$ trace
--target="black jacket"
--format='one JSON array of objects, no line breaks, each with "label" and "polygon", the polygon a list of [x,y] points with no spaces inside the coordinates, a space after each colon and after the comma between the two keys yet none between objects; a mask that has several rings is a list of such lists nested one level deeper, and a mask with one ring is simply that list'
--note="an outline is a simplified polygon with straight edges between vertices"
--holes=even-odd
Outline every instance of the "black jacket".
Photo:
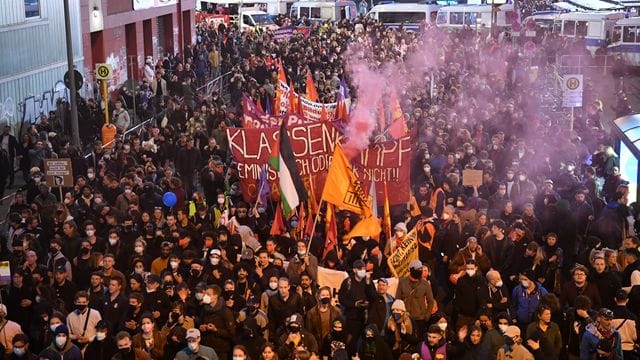
[{"label": "black jacket", "polygon": [[219,297],[218,302],[212,305],[204,305],[201,311],[199,325],[213,324],[216,328],[216,331],[206,331],[202,333],[202,344],[214,348],[222,360],[223,356],[231,351],[232,340],[235,336],[236,331],[233,313],[223,303],[222,297]]},{"label": "black jacket", "polygon": [[485,280],[481,274],[477,274],[472,277],[470,277],[466,274],[459,278],[455,288],[454,302],[454,306],[458,314],[469,316],[475,316],[482,305],[482,296],[481,292],[486,288]]},{"label": "black jacket", "polygon": [[103,341],[99,341],[95,339],[90,343],[88,345],[86,349],[84,354],[84,358],[90,360],[110,360],[115,355],[118,350],[114,338],[108,333],[107,337]]}]

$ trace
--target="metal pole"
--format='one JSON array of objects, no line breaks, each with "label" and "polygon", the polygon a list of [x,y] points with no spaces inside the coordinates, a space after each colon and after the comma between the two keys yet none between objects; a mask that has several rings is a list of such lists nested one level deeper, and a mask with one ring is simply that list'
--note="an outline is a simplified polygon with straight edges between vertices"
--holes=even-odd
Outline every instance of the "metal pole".
[{"label": "metal pole", "polygon": [[133,101],[133,120],[134,126],[137,122],[136,103],[137,92],[137,89],[136,82],[134,74],[133,60],[138,56],[135,55],[132,55],[128,56],[129,60],[129,64],[131,77],[130,82],[131,86],[131,90]]},{"label": "metal pole", "polygon": [[75,80],[75,72],[73,56],[73,47],[71,35],[70,15],[69,6],[69,0],[63,0],[64,8],[65,27],[66,39],[67,58],[68,66],[71,103],[71,135],[71,142],[73,146],[80,146],[77,100],[77,92]]}]

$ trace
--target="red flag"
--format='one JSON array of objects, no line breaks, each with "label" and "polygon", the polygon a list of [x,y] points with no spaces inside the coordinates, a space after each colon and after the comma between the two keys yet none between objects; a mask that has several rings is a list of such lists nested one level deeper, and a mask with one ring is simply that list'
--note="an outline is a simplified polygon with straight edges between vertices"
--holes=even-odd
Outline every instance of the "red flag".
[{"label": "red flag", "polygon": [[322,258],[324,259],[328,253],[332,250],[337,246],[338,242],[337,221],[335,215],[335,210],[332,204],[327,204],[327,208],[325,220],[325,224],[327,224],[326,237],[324,250]]},{"label": "red flag", "polygon": [[402,137],[406,136],[408,130],[405,122],[403,118],[394,121],[388,128],[386,132],[394,139],[398,139]]},{"label": "red flag", "polygon": [[281,203],[279,202],[276,208],[275,213],[274,220],[270,231],[270,235],[275,236],[277,236],[287,232],[287,230],[284,224],[281,206]]},{"label": "red flag", "polygon": [[307,70],[306,81],[306,95],[307,99],[313,102],[318,102],[319,98],[310,70]]},{"label": "red flag", "polygon": [[256,103],[256,107],[260,112],[260,113],[264,114],[266,112],[263,109],[261,102],[261,100],[259,97]]},{"label": "red flag", "polygon": [[321,113],[320,122],[327,122],[328,120],[328,115],[324,104],[322,104],[322,108]]},{"label": "red flag", "polygon": [[398,120],[403,119],[404,119],[403,113],[398,99],[394,92],[392,94],[390,99],[391,121],[394,122]]},{"label": "red flag", "polygon": [[380,101],[378,105],[378,120],[379,130],[381,134],[386,128],[386,118],[385,109],[383,101]]}]

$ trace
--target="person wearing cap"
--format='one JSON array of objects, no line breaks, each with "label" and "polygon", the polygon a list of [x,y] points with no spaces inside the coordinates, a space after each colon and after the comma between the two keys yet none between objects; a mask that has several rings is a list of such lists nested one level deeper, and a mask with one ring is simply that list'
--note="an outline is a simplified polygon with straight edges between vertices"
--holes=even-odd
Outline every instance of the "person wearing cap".
[{"label": "person wearing cap", "polygon": [[416,333],[419,337],[425,332],[435,304],[433,293],[430,283],[422,277],[423,271],[423,265],[420,260],[415,259],[409,265],[409,275],[401,278],[398,283],[398,287],[396,293],[396,299],[403,300],[406,306],[406,310],[411,314],[411,318],[415,321],[416,329]]},{"label": "person wearing cap", "polygon": [[94,360],[110,360],[117,352],[117,346],[108,323],[104,320],[100,320],[96,325],[96,331],[94,339],[88,345],[84,352],[84,358]]},{"label": "person wearing cap", "polygon": [[52,287],[54,291],[57,298],[63,301],[67,312],[73,311],[73,302],[77,289],[76,285],[67,279],[67,271],[66,267],[60,266],[55,269],[53,279],[54,277],[54,282]]},{"label": "person wearing cap", "polygon": [[51,343],[48,347],[41,351],[40,356],[58,360],[81,360],[83,359],[81,351],[69,338],[69,332],[67,327],[64,323],[55,328],[53,333],[54,337]]},{"label": "person wearing cap", "polygon": [[351,355],[357,350],[357,341],[365,325],[366,313],[370,303],[374,302],[377,298],[377,294],[372,280],[366,271],[365,263],[359,259],[353,262],[353,270],[351,274],[342,281],[339,291],[339,302],[343,308],[343,312],[345,315],[345,332],[352,337],[347,345],[347,349]]},{"label": "person wearing cap", "polygon": [[153,274],[147,275],[146,286],[144,293],[144,308],[152,314],[154,319],[160,328],[166,322],[171,306],[171,301],[165,292],[160,290],[161,278]]},{"label": "person wearing cap", "polygon": [[385,340],[391,347],[394,358],[398,358],[401,353],[410,351],[410,349],[415,347],[419,340],[419,339],[416,335],[417,330],[411,316],[407,311],[404,301],[396,299],[391,306],[391,315],[385,325]]},{"label": "person wearing cap", "polygon": [[546,210],[547,206],[557,203],[562,197],[554,190],[554,182],[550,179],[546,179],[543,184],[543,188],[537,195],[535,201],[535,207],[538,212],[542,213]]},{"label": "person wearing cap", "polygon": [[403,222],[398,222],[394,227],[394,233],[391,239],[388,240],[385,246],[384,253],[387,257],[394,253],[396,248],[403,242],[404,238],[408,233],[406,224]]},{"label": "person wearing cap", "polygon": [[[607,356],[603,358],[623,359],[622,341],[621,336],[618,330],[614,328],[612,322],[614,318],[614,314],[610,309],[602,308],[598,312],[595,321],[587,325],[580,344],[580,359],[591,359],[595,356]],[[605,342],[607,345],[606,350],[601,348]]]},{"label": "person wearing cap", "polygon": [[66,277],[70,282],[72,279],[72,266],[70,261],[66,258],[62,252],[62,242],[59,238],[55,238],[51,240],[49,248],[49,255],[46,263],[49,272],[53,275],[57,268],[61,267],[61,266],[65,268]]},{"label": "person wearing cap", "polygon": [[477,266],[480,273],[484,274],[492,267],[489,259],[486,254],[482,250],[482,246],[478,244],[478,239],[472,236],[467,239],[466,246],[458,250],[452,261],[449,264],[449,272],[453,275],[457,275],[458,278],[464,275],[465,271],[465,266],[468,260],[473,259]]},{"label": "person wearing cap", "polygon": [[515,246],[512,240],[505,235],[506,224],[503,220],[497,219],[492,222],[490,226],[491,235],[483,240],[483,251],[485,252],[491,263],[492,269],[504,274],[510,274],[511,272],[513,257]]},{"label": "person wearing cap", "polygon": [[629,299],[629,295],[625,290],[620,288],[615,292],[615,306],[611,308],[613,314],[612,327],[614,328],[620,333],[622,350],[624,355],[624,359],[638,359],[637,353],[633,350],[638,341],[638,328],[640,324],[635,314],[629,310],[627,306]]},{"label": "person wearing cap", "polygon": [[[176,354],[175,360],[192,360],[201,359],[218,360],[219,358],[217,353],[212,347],[206,346],[201,344],[201,332],[195,328],[191,328],[186,331],[186,336],[187,346]],[[223,360],[227,358],[220,357],[221,360]]]},{"label": "person wearing cap", "polygon": [[519,277],[520,284],[513,288],[511,299],[511,313],[518,324],[524,327],[530,323],[533,319],[533,315],[538,306],[541,302],[542,298],[548,294],[548,291],[540,284],[536,280],[532,270],[525,270]]},{"label": "person wearing cap", "polygon": [[[291,355],[301,348],[303,348],[313,354],[319,355],[319,345],[314,336],[305,329],[303,325],[304,321],[303,316],[299,313],[294,313],[289,316],[286,322],[285,330],[280,337],[278,341],[279,346],[278,353],[279,357],[283,359],[289,359]],[[333,325],[335,329],[335,320]]]},{"label": "person wearing cap", "polygon": [[497,360],[534,360],[533,356],[522,343],[521,333],[520,329],[516,326],[510,325],[512,326],[507,327],[504,333],[505,344],[498,351]]}]

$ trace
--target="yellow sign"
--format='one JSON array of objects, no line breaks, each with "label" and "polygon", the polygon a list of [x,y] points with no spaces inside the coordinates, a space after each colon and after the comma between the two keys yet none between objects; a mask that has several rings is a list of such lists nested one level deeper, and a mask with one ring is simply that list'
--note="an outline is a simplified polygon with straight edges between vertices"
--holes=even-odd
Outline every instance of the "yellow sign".
[{"label": "yellow sign", "polygon": [[104,63],[97,63],[95,73],[97,81],[98,80],[109,80],[112,78],[113,74],[113,70],[110,64]]},{"label": "yellow sign", "polygon": [[392,273],[396,277],[401,278],[407,276],[409,272],[409,266],[410,262],[418,258],[418,246],[417,231],[415,226],[406,236],[402,242],[394,251],[388,259],[387,262]]}]

